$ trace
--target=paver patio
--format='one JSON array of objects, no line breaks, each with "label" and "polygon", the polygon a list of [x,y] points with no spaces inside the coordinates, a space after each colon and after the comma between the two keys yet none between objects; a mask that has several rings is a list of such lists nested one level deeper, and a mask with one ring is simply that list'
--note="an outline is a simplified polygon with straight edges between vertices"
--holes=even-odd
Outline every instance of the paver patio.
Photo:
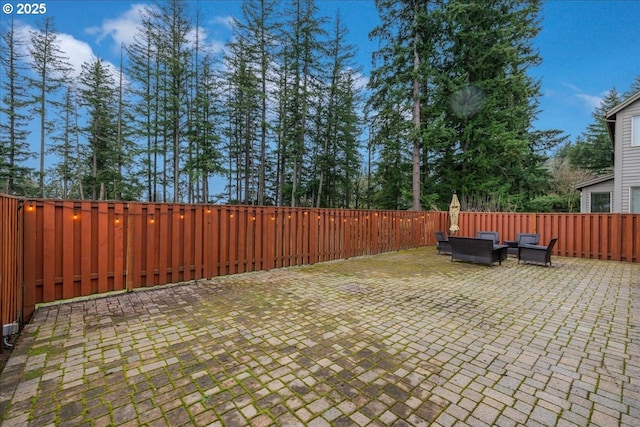
[{"label": "paver patio", "polygon": [[0,378],[0,412],[3,426],[139,426],[271,426],[403,426],[412,425],[640,426],[640,264],[553,257],[553,268],[518,264],[514,258],[493,267],[451,261],[431,247],[329,263],[229,276],[187,284],[41,307],[25,330]]}]

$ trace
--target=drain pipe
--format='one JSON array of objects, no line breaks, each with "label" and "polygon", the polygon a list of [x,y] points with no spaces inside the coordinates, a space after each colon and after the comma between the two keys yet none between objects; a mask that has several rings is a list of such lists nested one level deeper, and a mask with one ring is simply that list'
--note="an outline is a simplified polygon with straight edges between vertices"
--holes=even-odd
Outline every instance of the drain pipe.
[{"label": "drain pipe", "polygon": [[11,349],[13,348],[13,344],[10,344],[8,341],[8,337],[4,337],[3,340],[4,347],[7,349]]}]

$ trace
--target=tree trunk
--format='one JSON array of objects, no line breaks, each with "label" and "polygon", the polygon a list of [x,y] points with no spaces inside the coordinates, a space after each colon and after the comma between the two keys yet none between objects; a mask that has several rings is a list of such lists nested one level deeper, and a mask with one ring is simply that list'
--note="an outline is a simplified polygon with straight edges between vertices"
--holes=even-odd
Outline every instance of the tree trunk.
[{"label": "tree trunk", "polygon": [[420,199],[421,193],[420,166],[420,130],[421,126],[420,119],[420,81],[418,78],[418,74],[420,62],[417,44],[417,35],[414,44],[414,67],[413,90],[413,115],[414,131],[413,136],[414,140],[413,143],[412,193],[412,210],[416,211],[421,210],[421,203]]}]

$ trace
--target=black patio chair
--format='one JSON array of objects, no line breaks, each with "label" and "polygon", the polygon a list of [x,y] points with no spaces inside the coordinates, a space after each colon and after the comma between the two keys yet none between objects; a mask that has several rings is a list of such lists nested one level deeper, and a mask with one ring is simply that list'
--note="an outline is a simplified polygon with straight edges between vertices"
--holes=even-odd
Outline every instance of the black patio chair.
[{"label": "black patio chair", "polygon": [[518,247],[526,244],[535,245],[539,245],[539,234],[533,233],[518,233],[515,240],[507,240],[503,242],[505,245],[509,246],[508,250],[508,254],[512,255],[517,256],[518,252]]},{"label": "black patio chair", "polygon": [[439,254],[449,254],[449,256],[452,252],[451,245],[447,237],[444,232],[440,231],[435,232],[436,241],[437,239],[436,245]]},{"label": "black patio chair", "polygon": [[526,244],[518,247],[518,264],[521,261],[531,263],[540,264],[546,266],[547,264],[552,265],[551,260],[551,253],[557,241],[557,238],[552,238],[547,246]]},{"label": "black patio chair", "polygon": [[480,239],[482,239],[493,240],[494,244],[495,245],[499,244],[500,240],[499,239],[499,232],[493,231],[478,231],[476,237]]}]

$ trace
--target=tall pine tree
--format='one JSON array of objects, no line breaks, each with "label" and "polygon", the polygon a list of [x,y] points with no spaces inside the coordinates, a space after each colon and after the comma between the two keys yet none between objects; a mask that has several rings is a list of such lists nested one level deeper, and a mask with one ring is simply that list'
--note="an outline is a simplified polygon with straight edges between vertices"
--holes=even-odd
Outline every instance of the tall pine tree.
[{"label": "tall pine tree", "polygon": [[31,67],[36,76],[30,79],[30,84],[34,90],[35,94],[31,101],[33,111],[39,119],[40,145],[39,192],[41,197],[45,197],[44,179],[45,173],[45,156],[47,147],[48,137],[54,127],[51,117],[50,107],[56,109],[61,106],[61,102],[56,96],[64,84],[68,80],[71,69],[68,58],[61,49],[60,42],[56,33],[53,18],[47,16],[42,22],[37,30],[31,32],[30,44],[28,49],[31,57]]},{"label": "tall pine tree", "polygon": [[117,145],[117,101],[116,82],[112,74],[101,59],[96,59],[91,62],[83,64],[80,76],[80,85],[79,96],[81,105],[86,108],[88,117],[87,126],[82,130],[87,134],[91,168],[90,176],[85,177],[85,187],[90,191],[92,200],[116,199],[121,187],[122,177],[118,176],[120,158]]},{"label": "tall pine tree", "polygon": [[10,19],[10,25],[2,34],[0,40],[0,64],[3,74],[0,85],[2,96],[0,100],[0,150],[0,191],[10,194],[20,194],[25,195],[34,191],[29,181],[33,170],[23,164],[33,156],[27,140],[29,134],[28,125],[29,119],[24,110],[28,103],[28,96],[27,89],[22,82],[26,73],[25,56],[21,53],[26,43],[15,32],[13,14]]}]

